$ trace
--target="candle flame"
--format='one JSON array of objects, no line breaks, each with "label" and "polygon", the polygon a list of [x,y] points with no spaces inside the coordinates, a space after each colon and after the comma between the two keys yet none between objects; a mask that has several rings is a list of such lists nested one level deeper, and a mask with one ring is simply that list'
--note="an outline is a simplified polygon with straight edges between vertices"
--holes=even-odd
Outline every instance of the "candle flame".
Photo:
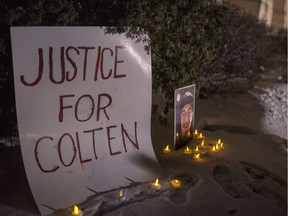
[{"label": "candle flame", "polygon": [[201,132],[199,135],[199,138],[203,138],[203,136]]},{"label": "candle flame", "polygon": [[216,150],[219,150],[219,146],[220,145],[216,144]]},{"label": "candle flame", "polygon": [[190,136],[190,131],[188,131],[188,136]]},{"label": "candle flame", "polygon": [[202,140],[201,145],[202,146],[204,146],[205,142],[206,141]]},{"label": "candle flame", "polygon": [[155,181],[154,185],[156,186],[160,185],[158,183],[158,180],[159,182],[158,177]]},{"label": "candle flame", "polygon": [[194,134],[197,135],[198,133],[197,129],[195,129]]},{"label": "candle flame", "polygon": [[78,215],[79,213],[79,208],[75,205],[74,204],[73,211],[73,215]]},{"label": "candle flame", "polygon": [[177,131],[176,136],[177,137],[179,137],[179,133]]},{"label": "candle flame", "polygon": [[214,145],[212,151],[216,151],[216,149]]},{"label": "candle flame", "polygon": [[122,197],[123,195],[123,193],[122,188],[119,193],[119,196]]},{"label": "candle flame", "polygon": [[223,141],[220,146],[221,147],[223,147],[224,146]]},{"label": "candle flame", "polygon": [[186,150],[187,151],[191,150],[190,149],[187,145]]},{"label": "candle flame", "polygon": [[179,182],[176,178],[174,181],[175,183],[179,183]]},{"label": "candle flame", "polygon": [[199,147],[197,145],[195,151],[199,151]]},{"label": "candle flame", "polygon": [[165,149],[165,150],[169,150],[169,145],[167,145]]},{"label": "candle flame", "polygon": [[200,157],[200,153],[198,154],[196,154],[195,157],[197,159],[201,158]]},{"label": "candle flame", "polygon": [[217,144],[221,144],[221,139],[218,139],[218,140]]}]

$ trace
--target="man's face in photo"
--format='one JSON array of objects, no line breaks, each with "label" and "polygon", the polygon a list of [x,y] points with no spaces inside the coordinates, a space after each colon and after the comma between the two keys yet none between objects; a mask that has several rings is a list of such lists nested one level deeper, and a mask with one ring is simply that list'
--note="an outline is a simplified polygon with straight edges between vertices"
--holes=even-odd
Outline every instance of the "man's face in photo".
[{"label": "man's face in photo", "polygon": [[183,106],[181,113],[181,131],[182,135],[187,135],[189,130],[190,130],[192,118],[192,114],[193,114],[192,108],[190,104],[187,104]]}]

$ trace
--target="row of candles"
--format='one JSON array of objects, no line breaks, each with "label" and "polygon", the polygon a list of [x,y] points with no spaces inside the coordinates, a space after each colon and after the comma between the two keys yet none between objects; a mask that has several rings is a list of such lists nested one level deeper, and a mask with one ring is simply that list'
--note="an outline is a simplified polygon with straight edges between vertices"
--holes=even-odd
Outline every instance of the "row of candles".
[{"label": "row of candles", "polygon": [[[204,137],[202,133],[198,133],[197,128],[194,132],[194,134],[198,139],[202,139],[202,140],[199,148],[198,144],[194,150],[191,149],[187,146],[184,150],[184,154],[188,154],[187,155],[194,153],[194,158],[196,159],[200,159],[200,157],[201,153],[200,148],[203,148],[205,146],[205,142]],[[222,139],[218,139],[218,140],[215,145],[214,144],[211,150],[213,152],[215,152],[219,150],[224,148],[224,143],[220,140]],[[169,145],[168,145],[163,149],[163,153],[165,154],[169,154],[171,151]],[[176,136],[177,138],[177,133]]]},{"label": "row of candles", "polygon": [[[177,179],[172,179],[170,182],[170,184],[173,188],[178,189],[182,188],[181,187],[181,181]],[[80,209],[79,209],[77,205],[74,205],[73,207],[72,216],[83,216],[83,211]],[[156,191],[160,189],[161,189],[161,183],[160,185],[159,180],[158,178],[154,181],[156,182],[151,183],[151,189]],[[127,198],[122,189],[121,189],[119,193],[119,200],[120,202],[124,202],[126,199]]]},{"label": "row of candles", "polygon": [[[202,139],[200,146],[201,147],[199,148],[198,144],[194,150],[191,149],[187,146],[184,150],[184,154],[190,155],[190,154],[194,153],[194,158],[196,159],[200,159],[200,153],[201,155],[200,148],[206,146],[205,145],[205,142],[204,137],[202,133],[198,133],[197,128],[194,132],[194,134],[198,139]],[[171,179],[170,184],[173,188],[178,189],[182,188],[181,187],[181,181],[177,179]],[[212,152],[217,152],[215,151],[222,149],[220,148],[224,148],[224,145],[220,138],[217,142],[212,148]],[[72,216],[82,216],[83,214],[81,210],[75,205],[74,204],[73,209]],[[158,190],[161,188],[161,184],[159,183],[159,179],[157,179],[151,184],[151,188],[154,190]],[[126,196],[124,194],[122,190],[120,190],[119,195],[120,201],[124,201],[126,200]],[[165,154],[169,154],[171,151],[169,147],[169,145],[168,145],[163,149],[163,153]],[[176,136],[177,138],[177,133]]]}]

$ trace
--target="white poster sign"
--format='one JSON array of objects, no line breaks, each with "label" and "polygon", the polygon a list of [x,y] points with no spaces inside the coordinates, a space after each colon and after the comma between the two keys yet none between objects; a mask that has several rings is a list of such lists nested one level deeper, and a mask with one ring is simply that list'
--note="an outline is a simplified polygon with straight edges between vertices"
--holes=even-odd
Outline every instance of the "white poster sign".
[{"label": "white poster sign", "polygon": [[65,208],[73,204],[84,201],[90,196],[98,192],[126,186],[133,182],[142,182],[154,180],[158,176],[160,169],[152,147],[150,134],[151,88],[151,56],[144,51],[143,44],[134,42],[123,35],[105,35],[103,29],[99,27],[12,27],[11,32],[15,89],[17,110],[17,115],[21,149],[26,172],[31,189],[41,214],[50,214],[54,209]]}]

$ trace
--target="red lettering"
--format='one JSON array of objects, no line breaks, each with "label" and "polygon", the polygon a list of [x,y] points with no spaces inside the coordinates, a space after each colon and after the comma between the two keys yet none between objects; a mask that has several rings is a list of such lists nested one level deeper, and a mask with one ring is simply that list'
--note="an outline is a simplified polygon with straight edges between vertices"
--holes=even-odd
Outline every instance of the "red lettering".
[{"label": "red lettering", "polygon": [[[95,108],[95,104],[93,98],[89,95],[84,95],[80,97],[77,101],[75,107],[75,117],[78,121],[83,122],[88,121],[92,116],[94,112]],[[79,119],[78,112],[78,107],[79,103],[82,98],[88,98],[90,101],[91,102],[89,108],[91,108],[90,114],[89,115],[87,119]],[[86,107],[87,109],[87,106]]]},{"label": "red lettering", "polygon": [[83,133],[88,133],[92,132],[92,136],[93,148],[95,159],[98,159],[96,152],[96,148],[95,137],[95,132],[98,131],[99,131],[104,129],[101,127],[99,128],[98,128],[91,130],[83,131]]},{"label": "red lettering", "polygon": [[[110,106],[112,103],[112,98],[109,94],[105,93],[101,93],[103,94],[99,94],[98,97],[97,112],[96,116],[97,118],[97,122],[99,119],[100,114],[100,110],[104,109],[103,110],[105,115],[108,120],[110,120],[108,115],[106,111],[106,108]],[[101,97],[105,97],[108,98],[109,101],[108,102],[105,106],[101,107]]]},{"label": "red lettering", "polygon": [[110,155],[116,155],[121,153],[121,151],[113,152],[112,153],[111,140],[114,139],[115,139],[115,137],[111,137],[110,134],[110,129],[113,128],[118,127],[115,125],[111,125],[113,126],[109,126],[105,129],[107,129],[108,145],[109,147]]},{"label": "red lettering", "polygon": [[104,60],[104,51],[109,50],[111,54],[112,57],[113,55],[113,51],[109,48],[105,48],[102,50],[101,57],[101,68],[100,66],[101,70],[101,73],[102,79],[109,79],[112,73],[112,69],[110,69],[108,75],[105,77],[103,70]]},{"label": "red lettering", "polygon": [[53,76],[53,48],[51,47],[49,47],[49,77],[51,82],[56,84],[60,84],[64,82],[65,78],[65,73],[64,56],[64,47],[61,47],[61,77],[60,81],[56,81]]},{"label": "red lettering", "polygon": [[55,166],[51,169],[44,169],[40,162],[38,155],[38,146],[41,141],[45,139],[53,140],[53,138],[51,137],[46,136],[44,137],[43,137],[37,140],[34,151],[34,155],[36,160],[36,162],[40,170],[45,173],[55,172],[58,168],[59,170],[59,166],[58,166],[53,165]]},{"label": "red lettering", "polygon": [[99,46],[98,49],[97,59],[95,67],[94,81],[96,81],[98,76],[98,70],[101,57],[101,46]]},{"label": "red lettering", "polygon": [[122,63],[125,61],[123,60],[118,60],[118,49],[124,49],[128,47],[124,46],[118,45],[120,46],[115,46],[115,51],[116,55],[115,53],[114,69],[114,78],[121,78],[126,77],[126,74],[117,74],[117,65],[118,63]]},{"label": "red lettering", "polygon": [[127,131],[124,127],[122,123],[121,122],[121,126],[122,138],[125,151],[126,153],[127,151],[127,149],[125,140],[124,135],[128,138],[131,144],[138,150],[139,150],[139,146],[137,136],[137,122],[135,122],[134,125],[134,133],[135,141],[132,140],[129,135]]},{"label": "red lettering", "polygon": [[[66,134],[63,134],[60,138],[58,142],[58,152],[59,158],[61,162],[63,165],[64,166],[69,167],[67,166],[72,166],[70,165],[74,162],[76,155],[76,151],[77,151],[75,146],[74,141],[72,137],[69,133],[64,133]],[[72,158],[70,162],[67,164],[65,164],[63,160],[62,153],[61,149],[62,141],[64,137],[69,137],[69,138],[71,141],[73,148],[74,153]]]},{"label": "red lettering", "polygon": [[83,160],[82,157],[82,155],[80,145],[78,132],[76,132],[76,136],[78,151],[79,155],[80,163],[86,163],[92,160],[93,159],[87,159]]},{"label": "red lettering", "polygon": [[69,73],[67,70],[66,74],[66,78],[68,82],[69,82],[75,79],[75,78],[77,74],[77,66],[75,62],[76,61],[73,61],[69,54],[69,52],[71,49],[75,51],[76,51],[77,55],[79,55],[79,51],[74,47],[70,46],[66,49],[66,57],[68,61],[69,61],[72,66],[74,70],[73,76],[70,79],[68,75],[70,74]]},{"label": "red lettering", "polygon": [[34,86],[39,83],[42,77],[43,73],[43,51],[40,47],[38,50],[39,60],[38,75],[36,79],[31,83],[27,83],[24,78],[24,75],[22,75],[20,76],[20,80],[24,85],[29,86]]},{"label": "red lettering", "polygon": [[76,95],[63,95],[59,97],[60,101],[59,117],[59,122],[63,122],[63,117],[64,119],[63,114],[63,109],[70,108],[72,108],[72,105],[66,106],[63,105],[63,98],[66,97],[73,97]]},{"label": "red lettering", "polygon": [[86,75],[87,61],[88,50],[95,49],[95,47],[78,47],[78,49],[84,49],[85,51],[84,58],[83,73],[83,81],[87,80],[86,79]]}]

